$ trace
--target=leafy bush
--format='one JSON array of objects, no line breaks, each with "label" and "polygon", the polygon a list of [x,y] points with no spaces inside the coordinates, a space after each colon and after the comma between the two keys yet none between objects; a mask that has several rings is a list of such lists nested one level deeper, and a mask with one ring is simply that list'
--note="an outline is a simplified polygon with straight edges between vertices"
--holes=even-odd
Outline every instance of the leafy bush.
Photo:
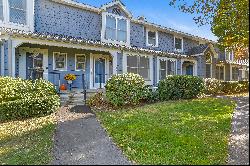
[{"label": "leafy bush", "polygon": [[160,81],[159,84],[158,90],[159,92],[159,96],[160,100],[172,100],[185,99],[189,99],[197,97],[203,91],[205,87],[204,85],[204,81],[200,78],[195,76],[179,75],[174,75],[176,76],[169,76],[165,79]]},{"label": "leafy bush", "polygon": [[146,89],[145,88],[144,100],[145,100],[150,103],[153,103],[159,101],[159,95],[158,90],[155,90],[151,89],[148,85]]},{"label": "leafy bush", "polygon": [[88,99],[87,98],[86,104],[91,107],[99,107],[105,105],[106,103],[104,95],[102,92],[98,92],[98,93]]},{"label": "leafy bush", "polygon": [[144,79],[139,75],[137,74],[129,73],[125,73],[127,74],[120,74],[112,76],[107,82],[106,87],[105,85],[106,91],[106,96],[108,100],[112,105],[117,106],[122,106],[128,104],[134,105],[139,104],[142,99],[144,99],[145,95],[146,88]]},{"label": "leafy bush", "polygon": [[46,115],[51,113],[59,107],[60,103],[60,99],[56,92],[54,85],[51,83],[42,79],[33,81],[29,80],[23,80],[19,78],[4,77],[0,77],[0,120],[5,120],[18,119],[30,117]]},{"label": "leafy bush", "polygon": [[212,78],[206,78],[205,80],[204,78],[205,86],[205,94],[211,95],[215,95],[221,93],[222,89],[222,82],[220,80]]},{"label": "leafy bush", "polygon": [[226,82],[222,82],[222,92],[226,94],[234,94],[244,92],[248,92],[249,90],[249,82],[247,81],[228,81]]}]

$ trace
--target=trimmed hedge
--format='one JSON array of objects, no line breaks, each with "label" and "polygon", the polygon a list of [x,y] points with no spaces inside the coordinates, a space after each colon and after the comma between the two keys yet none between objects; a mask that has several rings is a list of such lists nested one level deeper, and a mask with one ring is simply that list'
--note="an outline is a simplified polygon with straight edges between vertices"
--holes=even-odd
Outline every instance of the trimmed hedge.
[{"label": "trimmed hedge", "polygon": [[159,84],[158,91],[159,95],[159,99],[163,101],[166,100],[170,100],[189,99],[197,97],[202,91],[203,93],[204,87],[205,89],[204,82],[200,77],[183,75],[176,75],[174,76],[169,76],[165,79],[160,81]]},{"label": "trimmed hedge", "polygon": [[55,111],[59,107],[60,103],[60,99],[56,92],[56,90],[53,84],[47,81],[41,79],[33,81],[29,80],[25,80],[18,78],[4,77],[0,77],[0,120],[2,121],[9,120],[26,118],[30,117],[47,115]]},{"label": "trimmed hedge", "polygon": [[228,81],[226,82],[222,82],[222,93],[227,94],[235,94],[245,92],[249,92],[249,82],[247,81]]},{"label": "trimmed hedge", "polygon": [[145,99],[145,94],[147,90],[144,79],[139,75],[137,74],[130,73],[127,73],[123,74],[113,75],[107,82],[105,87],[106,89],[106,96],[108,100],[112,105],[117,106],[123,106],[128,104],[133,105],[139,104],[141,100]]}]

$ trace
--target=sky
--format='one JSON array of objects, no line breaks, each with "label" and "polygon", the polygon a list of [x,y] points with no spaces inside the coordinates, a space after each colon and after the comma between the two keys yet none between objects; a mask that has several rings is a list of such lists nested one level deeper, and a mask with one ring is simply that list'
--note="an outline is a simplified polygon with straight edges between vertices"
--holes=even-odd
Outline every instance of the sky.
[{"label": "sky", "polygon": [[[194,15],[189,14],[185,13],[182,12],[172,6],[169,5],[169,0],[121,0],[126,6],[126,7],[132,14],[134,19],[140,16],[144,16],[147,20],[149,22],[155,23],[164,26],[178,30],[194,35],[195,35],[216,41],[217,39],[213,34],[210,29],[209,25],[202,26],[200,27],[196,24],[195,23],[193,19]],[[109,2],[113,0],[78,0],[76,1],[80,2],[97,7],[99,7],[104,4]]]}]

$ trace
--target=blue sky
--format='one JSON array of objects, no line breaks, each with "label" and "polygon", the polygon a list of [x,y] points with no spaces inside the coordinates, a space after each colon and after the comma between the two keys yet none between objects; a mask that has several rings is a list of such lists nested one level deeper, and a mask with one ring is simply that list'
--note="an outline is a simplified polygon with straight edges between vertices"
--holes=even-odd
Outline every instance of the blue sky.
[{"label": "blue sky", "polygon": [[[122,0],[122,1],[126,6],[127,9],[132,13],[134,18],[136,18],[143,15],[146,17],[147,21],[162,25],[171,28],[202,37],[204,37],[211,40],[215,40],[217,39],[212,33],[209,25],[198,27],[193,20],[193,15],[185,13],[180,12],[178,9],[171,6],[169,6],[169,0]],[[104,4],[111,1],[112,0],[77,0],[77,1],[94,6],[99,7],[103,4]]]}]

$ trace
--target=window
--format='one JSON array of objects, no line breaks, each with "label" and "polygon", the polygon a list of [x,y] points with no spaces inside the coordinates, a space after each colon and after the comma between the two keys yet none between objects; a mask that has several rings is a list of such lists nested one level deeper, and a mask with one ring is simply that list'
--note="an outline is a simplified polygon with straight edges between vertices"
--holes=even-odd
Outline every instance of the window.
[{"label": "window", "polygon": [[232,67],[232,80],[238,80],[239,78],[239,69],[236,67]]},{"label": "window", "polygon": [[85,54],[76,54],[75,57],[75,70],[80,70],[84,71],[85,70],[85,66],[86,58]]},{"label": "window", "polygon": [[4,17],[3,16],[3,0],[0,0],[0,21],[3,21]]},{"label": "window", "polygon": [[160,75],[159,79],[161,80],[166,78],[167,75],[176,75],[176,60],[171,60],[167,59],[169,60],[160,59]]},{"label": "window", "polygon": [[106,40],[110,40],[115,41],[122,42],[126,43],[127,41],[128,30],[127,29],[127,24],[128,24],[126,19],[124,19],[109,15],[106,16],[106,21],[105,38]]},{"label": "window", "polygon": [[210,53],[208,52],[206,55],[206,78],[212,78],[212,57]]},{"label": "window", "polygon": [[146,39],[147,46],[151,46],[158,47],[158,32],[154,31],[147,30]]},{"label": "window", "polygon": [[224,80],[224,66],[216,66],[216,79],[220,80]]},{"label": "window", "polygon": [[26,5],[27,7],[26,2],[26,0],[9,0],[9,21],[13,23],[22,24],[26,25],[26,18],[27,12]]},{"label": "window", "polygon": [[233,51],[229,51],[225,50],[226,57],[226,61],[227,60],[233,61],[234,59],[234,55]]},{"label": "window", "polygon": [[129,73],[133,73],[141,75],[144,79],[145,80],[150,80],[150,64],[149,59],[148,57],[132,56],[127,56],[127,72]]},{"label": "window", "polygon": [[54,52],[53,54],[54,62],[54,70],[66,70],[67,68],[67,54],[65,53]]},{"label": "window", "polygon": [[182,52],[183,50],[183,40],[184,39],[180,38],[175,37],[174,40],[175,51],[179,51]]}]

